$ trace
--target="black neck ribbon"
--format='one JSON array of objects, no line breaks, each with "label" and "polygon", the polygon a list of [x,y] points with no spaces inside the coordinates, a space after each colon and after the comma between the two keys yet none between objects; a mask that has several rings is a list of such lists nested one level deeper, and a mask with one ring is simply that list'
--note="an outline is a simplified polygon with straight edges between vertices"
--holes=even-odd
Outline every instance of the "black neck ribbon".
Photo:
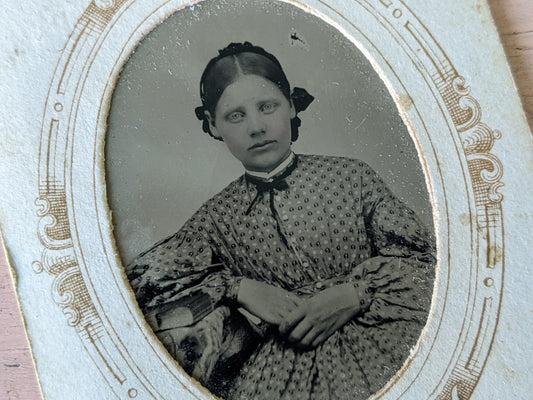
[{"label": "black neck ribbon", "polygon": [[274,190],[282,191],[288,189],[289,187],[285,179],[293,172],[297,165],[298,158],[296,153],[293,160],[282,172],[270,179],[266,180],[253,176],[249,174],[245,174],[246,180],[256,186],[257,193],[254,199],[253,199],[245,213],[245,215],[249,215],[253,207],[264,194],[268,192],[270,195],[270,207],[275,216],[276,212],[274,207],[273,198]]}]

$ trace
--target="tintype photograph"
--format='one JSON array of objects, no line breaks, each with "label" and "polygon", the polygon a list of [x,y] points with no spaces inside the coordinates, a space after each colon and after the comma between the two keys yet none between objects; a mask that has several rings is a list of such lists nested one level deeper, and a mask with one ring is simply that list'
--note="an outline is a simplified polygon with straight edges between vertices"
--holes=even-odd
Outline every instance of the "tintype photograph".
[{"label": "tintype photograph", "polygon": [[222,399],[364,399],[381,389],[409,360],[427,319],[431,304],[437,256],[429,191],[417,148],[384,81],[358,47],[333,26],[306,11],[287,3],[248,1],[236,4],[207,1],[175,12],[143,38],[124,66],[116,83],[107,121],[106,158],[108,204],[113,213],[115,237],[129,283],[148,324],[169,353],[189,375]]},{"label": "tintype photograph", "polygon": [[[241,0],[89,0],[48,4],[35,0],[5,0],[0,89],[5,104],[0,133],[0,226],[5,257],[0,256],[1,327],[9,340],[1,340],[0,397],[60,399],[302,399],[363,400],[430,399],[434,400],[525,399],[531,394],[530,306],[530,235],[533,150],[530,131],[498,33],[507,41],[508,55],[527,54],[526,25],[494,26],[493,15],[504,21],[511,10],[525,20],[527,1],[508,2],[463,0],[432,2],[420,0]],[[13,317],[19,317],[19,334],[11,332]]]}]

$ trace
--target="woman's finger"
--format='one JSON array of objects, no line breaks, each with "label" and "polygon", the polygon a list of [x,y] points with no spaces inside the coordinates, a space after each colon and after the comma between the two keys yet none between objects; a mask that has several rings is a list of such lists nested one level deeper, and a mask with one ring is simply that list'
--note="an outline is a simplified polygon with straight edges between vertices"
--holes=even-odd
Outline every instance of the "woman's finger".
[{"label": "woman's finger", "polygon": [[331,333],[329,332],[322,332],[322,333],[315,337],[311,344],[312,348],[316,347],[322,343],[331,336]]},{"label": "woman's finger", "polygon": [[296,326],[291,332],[288,337],[289,342],[301,342],[302,338],[313,328],[313,326],[309,320],[310,319],[304,318],[301,322],[296,325]]},{"label": "woman's finger", "polygon": [[315,326],[307,332],[307,334],[301,339],[300,343],[303,347],[307,347],[314,346],[314,341],[322,334],[322,330],[319,328]]},{"label": "woman's finger", "polygon": [[312,347],[315,347],[319,345],[325,341],[333,334],[338,330],[335,328],[330,327],[330,328],[325,330],[321,333],[314,339],[312,343]]},{"label": "woman's finger", "polygon": [[292,331],[294,327],[304,319],[306,312],[303,307],[297,307],[289,313],[279,326],[279,330],[280,334],[285,335]]}]

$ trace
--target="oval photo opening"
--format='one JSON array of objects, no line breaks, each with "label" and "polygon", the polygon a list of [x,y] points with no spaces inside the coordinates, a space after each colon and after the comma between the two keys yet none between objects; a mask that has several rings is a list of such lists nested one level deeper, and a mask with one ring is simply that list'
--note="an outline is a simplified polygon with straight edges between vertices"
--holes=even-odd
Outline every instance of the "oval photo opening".
[{"label": "oval photo opening", "polygon": [[115,88],[109,114],[106,144],[107,191],[119,251],[133,292],[154,334],[186,372],[222,399],[365,399],[383,387],[404,366],[426,322],[431,303],[436,258],[432,212],[427,188],[416,148],[383,81],[357,47],[333,27],[317,17],[287,3],[250,1],[233,4],[205,1],[172,14],[144,38],[124,66]]}]

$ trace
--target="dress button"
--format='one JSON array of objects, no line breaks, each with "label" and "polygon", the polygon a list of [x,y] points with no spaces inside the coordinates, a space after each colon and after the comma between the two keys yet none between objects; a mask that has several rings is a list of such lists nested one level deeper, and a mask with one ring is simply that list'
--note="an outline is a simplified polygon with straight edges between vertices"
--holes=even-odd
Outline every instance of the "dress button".
[{"label": "dress button", "polygon": [[283,221],[287,221],[289,218],[290,217],[286,214],[283,214],[281,217],[281,218]]}]

